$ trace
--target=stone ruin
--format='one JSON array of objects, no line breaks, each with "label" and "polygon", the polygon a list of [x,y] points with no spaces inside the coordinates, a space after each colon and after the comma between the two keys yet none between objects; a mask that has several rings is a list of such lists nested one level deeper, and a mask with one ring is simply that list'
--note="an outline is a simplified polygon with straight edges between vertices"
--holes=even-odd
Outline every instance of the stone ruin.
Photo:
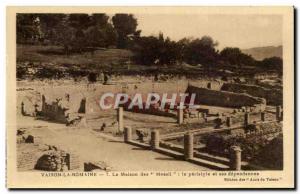
[{"label": "stone ruin", "polygon": [[47,171],[62,171],[77,170],[82,168],[82,164],[77,154],[68,152],[58,147],[53,145],[49,145],[42,143],[38,143],[18,143],[17,146],[18,151],[17,154],[17,165],[18,171],[38,170]]},{"label": "stone ruin", "polygon": [[70,158],[70,154],[68,154],[65,152],[61,150],[59,150],[54,146],[49,146],[49,150],[38,159],[35,165],[34,169],[38,170],[51,171],[68,171],[69,169]]},{"label": "stone ruin", "polygon": [[227,107],[236,108],[240,108],[244,106],[254,107],[257,111],[265,111],[266,101],[264,98],[255,97],[244,93],[238,93],[223,91],[213,90],[205,88],[201,88],[191,85],[190,84],[186,90],[186,93],[195,93],[196,95],[195,103],[198,104],[202,104],[214,106]]},{"label": "stone ruin", "polygon": [[23,116],[30,116],[37,117],[41,119],[44,119],[66,124],[68,126],[85,126],[86,98],[83,94],[79,93],[75,93],[56,94],[48,92],[43,94],[39,92],[35,91],[22,96],[18,100],[20,103],[20,108],[18,108],[20,112]]},{"label": "stone ruin", "polygon": [[25,143],[34,143],[34,136],[30,134],[27,133],[26,130],[22,130],[20,129],[18,130],[17,131],[17,142],[18,144]]},{"label": "stone ruin", "polygon": [[111,166],[110,168],[105,162],[101,161],[96,161],[98,162],[85,162],[84,165],[84,170],[85,172],[92,171],[107,171],[111,170]]},{"label": "stone ruin", "polygon": [[41,115],[55,121],[63,123],[65,123],[67,126],[80,125],[78,124],[85,125],[85,110],[86,98],[82,96],[78,95],[74,95],[66,94],[62,97],[49,97],[49,95],[46,99],[45,95],[42,95],[42,102]]}]

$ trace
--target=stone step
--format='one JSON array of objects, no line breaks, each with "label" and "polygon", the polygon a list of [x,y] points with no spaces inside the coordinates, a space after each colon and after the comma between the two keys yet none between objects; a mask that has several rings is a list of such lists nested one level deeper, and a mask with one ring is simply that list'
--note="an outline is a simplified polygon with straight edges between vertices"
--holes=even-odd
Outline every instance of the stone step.
[{"label": "stone step", "polygon": [[230,169],[229,166],[223,164],[210,161],[198,158],[193,157],[195,158],[191,159],[188,160],[188,161],[195,164],[205,167],[209,168],[213,170],[228,170]]},{"label": "stone step", "polygon": [[229,162],[230,162],[228,158],[212,155],[207,153],[199,152],[195,151],[194,153],[194,157],[201,159],[206,160],[213,162],[214,162],[222,164],[229,166]]},{"label": "stone step", "polygon": [[[192,159],[187,160],[187,162],[189,162],[205,167],[215,170],[229,170],[229,159],[222,157],[218,156],[214,156],[207,153],[194,152],[194,158]],[[160,147],[158,148],[153,150],[153,151],[172,157],[180,160],[184,160],[184,155],[183,153],[168,149]],[[129,144],[145,148],[146,149],[151,149],[149,144],[147,144],[131,140],[132,141],[126,142],[129,143]]]},{"label": "stone step", "polygon": [[154,151],[158,152],[159,153],[172,157],[176,158],[177,159],[181,159],[182,161],[183,157],[183,154],[179,152],[174,151],[172,150],[159,147],[160,148],[155,149]]},{"label": "stone step", "polygon": [[145,143],[140,142],[132,140],[131,140],[126,143],[136,146],[141,147],[145,149],[150,149],[150,145]]}]

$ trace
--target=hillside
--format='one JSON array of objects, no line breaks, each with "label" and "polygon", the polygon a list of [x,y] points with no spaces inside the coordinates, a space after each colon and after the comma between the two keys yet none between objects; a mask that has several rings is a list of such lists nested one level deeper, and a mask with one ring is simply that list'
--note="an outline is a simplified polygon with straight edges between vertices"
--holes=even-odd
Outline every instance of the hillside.
[{"label": "hillside", "polygon": [[282,57],[282,46],[269,46],[265,47],[256,47],[248,49],[246,49],[242,50],[243,53],[251,55],[257,60],[263,60],[265,58],[274,57],[274,56],[283,58]]},{"label": "hillside", "polygon": [[85,52],[80,54],[78,53],[70,55],[65,55],[63,52],[63,48],[58,46],[51,46],[29,45],[17,45],[17,61],[20,62],[27,62],[25,61],[36,62],[57,64],[86,64],[84,65],[95,64],[108,65],[124,63],[129,60],[132,54],[129,50],[117,49],[99,49],[92,52]]}]

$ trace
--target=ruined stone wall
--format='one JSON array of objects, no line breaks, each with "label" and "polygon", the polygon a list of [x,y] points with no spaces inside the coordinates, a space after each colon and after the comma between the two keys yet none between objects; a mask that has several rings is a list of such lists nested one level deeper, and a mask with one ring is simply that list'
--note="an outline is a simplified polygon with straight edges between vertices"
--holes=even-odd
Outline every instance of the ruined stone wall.
[{"label": "ruined stone wall", "polygon": [[239,84],[233,83],[226,83],[222,86],[221,90],[226,91],[234,92],[239,93],[246,93],[256,97],[265,98],[268,105],[274,105],[274,106],[278,105],[282,105],[283,101],[283,91],[279,89],[272,89],[254,85]]},{"label": "ruined stone wall", "polygon": [[17,98],[17,114],[20,114],[24,116],[35,116],[36,114],[36,110],[40,110],[39,108],[41,104],[41,96],[39,92],[32,90],[27,90],[21,91],[23,90],[18,90],[17,93],[18,93]]},{"label": "ruined stone wall", "polygon": [[42,103],[42,115],[50,119],[50,120],[54,120],[61,123],[67,123],[67,118],[65,112],[66,111],[63,106],[59,105],[59,102],[56,101],[52,102],[49,104],[44,101]]},{"label": "ruined stone wall", "polygon": [[196,87],[191,85],[189,85],[186,91],[188,93],[195,93],[196,95],[195,103],[198,104],[202,104],[215,106],[228,107],[239,108],[245,106],[252,106],[261,105],[261,108],[264,110],[266,104],[265,99],[251,96],[247,94],[229,92],[225,91],[210,90],[210,89]]},{"label": "ruined stone wall", "polygon": [[84,115],[86,107],[85,108],[86,101],[85,97],[79,93],[61,93],[53,95],[54,94],[52,94],[47,93],[42,95],[42,102],[41,115],[50,119],[57,122],[64,123],[68,124],[74,120],[79,118],[79,115]]},{"label": "ruined stone wall", "polygon": [[[183,79],[181,80],[173,80],[165,82],[154,82],[147,80],[144,82],[139,81],[134,82],[134,81],[126,83],[118,83],[109,85],[105,85],[99,84],[91,85],[87,92],[87,114],[96,114],[102,111],[99,105],[99,101],[102,95],[107,92],[110,92],[114,94],[121,93],[125,93],[132,97],[137,93],[143,94],[142,95],[143,100],[145,103],[148,93],[157,93],[160,95],[166,93],[170,95],[174,93],[184,93],[190,82],[191,83],[197,85],[197,86],[207,88],[209,85],[213,89],[219,90],[223,84],[219,81],[209,80],[196,80],[190,81]],[[113,100],[108,98],[107,100],[113,102]]]}]

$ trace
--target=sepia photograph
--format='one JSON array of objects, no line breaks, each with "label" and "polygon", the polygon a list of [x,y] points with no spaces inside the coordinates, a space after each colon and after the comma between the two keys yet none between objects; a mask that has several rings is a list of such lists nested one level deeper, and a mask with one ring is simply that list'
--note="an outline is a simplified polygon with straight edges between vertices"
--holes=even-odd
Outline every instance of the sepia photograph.
[{"label": "sepia photograph", "polygon": [[7,14],[12,23],[8,24],[10,39],[8,49],[7,114],[9,118],[7,122],[8,165],[8,187],[68,188],[73,186],[85,188],[90,184],[94,188],[142,187],[153,188],[161,187],[236,188],[277,187],[288,188],[293,187],[294,146],[293,27],[293,7],[178,7],[132,7],[124,8],[102,7],[96,8],[48,7],[7,7]]}]

